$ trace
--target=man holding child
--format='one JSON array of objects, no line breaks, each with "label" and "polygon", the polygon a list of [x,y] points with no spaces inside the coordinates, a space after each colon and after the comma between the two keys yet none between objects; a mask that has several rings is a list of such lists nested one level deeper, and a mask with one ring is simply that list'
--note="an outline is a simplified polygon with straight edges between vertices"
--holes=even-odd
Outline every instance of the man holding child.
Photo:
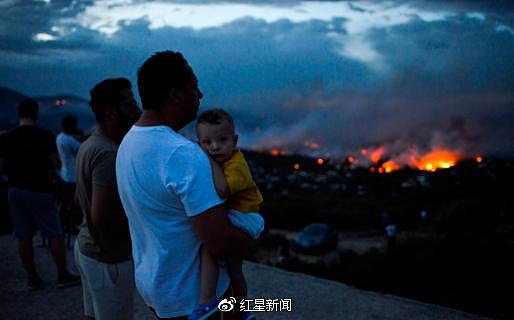
[{"label": "man holding child", "polygon": [[[154,54],[140,68],[138,74],[138,87],[144,113],[125,136],[119,148],[116,163],[117,182],[121,200],[128,219],[132,242],[136,287],[146,303],[159,318],[185,319],[193,310],[200,294],[200,249],[202,245],[218,260],[230,261],[240,259],[256,249],[258,244],[243,231],[233,226],[227,216],[224,201],[216,192],[212,172],[223,175],[219,167],[212,167],[208,157],[197,144],[185,138],[177,132],[196,118],[202,96],[194,72],[180,53],[167,51]],[[229,291],[230,282],[226,267],[220,266],[215,295],[222,296]]]}]

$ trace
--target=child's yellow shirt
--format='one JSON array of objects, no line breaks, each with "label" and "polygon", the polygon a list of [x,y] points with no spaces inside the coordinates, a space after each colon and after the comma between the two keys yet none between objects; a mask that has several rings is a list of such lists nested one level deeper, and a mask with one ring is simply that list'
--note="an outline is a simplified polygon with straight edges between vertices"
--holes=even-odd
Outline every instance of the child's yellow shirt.
[{"label": "child's yellow shirt", "polygon": [[249,167],[242,153],[238,150],[232,154],[230,159],[223,163],[222,168],[226,179],[228,183],[229,193],[228,201],[229,207],[240,212],[246,213],[253,212],[259,213],[259,207],[263,200],[262,196],[257,186],[253,180]]}]

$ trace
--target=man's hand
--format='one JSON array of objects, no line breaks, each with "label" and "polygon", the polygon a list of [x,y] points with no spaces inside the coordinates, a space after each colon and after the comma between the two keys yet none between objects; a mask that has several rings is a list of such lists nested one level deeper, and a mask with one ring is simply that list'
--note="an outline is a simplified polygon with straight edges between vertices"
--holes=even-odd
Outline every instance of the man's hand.
[{"label": "man's hand", "polygon": [[259,242],[251,238],[243,231],[233,226],[227,216],[225,208],[222,204],[209,209],[202,213],[192,218],[192,223],[199,237],[206,247],[209,252],[218,259],[229,261],[232,260],[240,260],[251,255],[257,250]]}]

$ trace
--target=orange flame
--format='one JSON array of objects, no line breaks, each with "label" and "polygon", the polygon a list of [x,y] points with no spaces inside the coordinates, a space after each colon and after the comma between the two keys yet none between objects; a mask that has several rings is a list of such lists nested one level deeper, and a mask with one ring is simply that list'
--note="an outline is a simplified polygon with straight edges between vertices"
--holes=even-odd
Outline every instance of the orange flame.
[{"label": "orange flame", "polygon": [[476,158],[475,156],[475,161],[478,163],[482,163],[483,162],[483,158],[481,156],[477,156]]},{"label": "orange flame", "polygon": [[319,165],[323,165],[324,161],[325,160],[321,158],[317,158],[316,163]]},{"label": "orange flame", "polygon": [[280,151],[278,149],[274,149],[271,151],[271,155],[275,157],[279,156],[280,155]]},{"label": "orange flame", "polygon": [[373,151],[372,152],[370,156],[371,159],[373,163],[378,163],[380,160],[385,150],[384,147],[379,147],[379,148]]},{"label": "orange flame", "polygon": [[296,163],[293,165],[294,170],[299,170],[300,168],[300,164]]},{"label": "orange flame", "polygon": [[454,152],[446,150],[435,150],[423,156],[418,160],[412,157],[411,159],[416,167],[420,170],[431,171],[435,171],[439,169],[446,169],[451,167],[455,165],[459,158],[458,154]]},{"label": "orange flame", "polygon": [[385,173],[389,173],[393,171],[399,170],[400,169],[399,165],[394,162],[391,160],[388,161],[382,164],[381,168],[383,168],[383,170]]}]

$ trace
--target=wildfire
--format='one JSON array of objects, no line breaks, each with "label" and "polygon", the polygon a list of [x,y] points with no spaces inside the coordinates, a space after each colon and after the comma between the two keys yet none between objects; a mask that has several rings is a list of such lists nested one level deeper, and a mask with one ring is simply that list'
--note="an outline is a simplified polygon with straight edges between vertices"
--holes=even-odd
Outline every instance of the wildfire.
[{"label": "wildfire", "polygon": [[385,148],[383,147],[379,147],[379,148],[371,152],[371,153],[370,157],[373,163],[378,163],[382,157],[383,153],[384,155]]},{"label": "wildfire", "polygon": [[380,169],[384,169],[382,171],[386,173],[391,173],[389,172],[395,171],[400,169],[400,166],[393,161],[391,160],[388,161],[384,163],[383,163]]},{"label": "wildfire", "polygon": [[412,157],[413,164],[420,170],[429,171],[435,171],[438,169],[446,169],[451,167],[455,165],[459,158],[458,154],[454,152],[446,150],[435,150],[423,156],[419,160]]},{"label": "wildfire", "polygon": [[[433,172],[439,169],[446,169],[455,166],[461,157],[457,152],[445,149],[433,149],[430,153],[420,154],[413,149],[408,149],[401,153],[397,153],[393,155],[386,153],[386,149],[383,145],[372,149],[360,148],[360,155],[348,161],[351,162],[357,163],[363,158],[371,160],[370,172],[375,173],[390,173],[399,170],[403,167],[412,167],[420,170]],[[481,163],[485,160],[483,156],[477,156],[473,158],[477,163]]]}]

